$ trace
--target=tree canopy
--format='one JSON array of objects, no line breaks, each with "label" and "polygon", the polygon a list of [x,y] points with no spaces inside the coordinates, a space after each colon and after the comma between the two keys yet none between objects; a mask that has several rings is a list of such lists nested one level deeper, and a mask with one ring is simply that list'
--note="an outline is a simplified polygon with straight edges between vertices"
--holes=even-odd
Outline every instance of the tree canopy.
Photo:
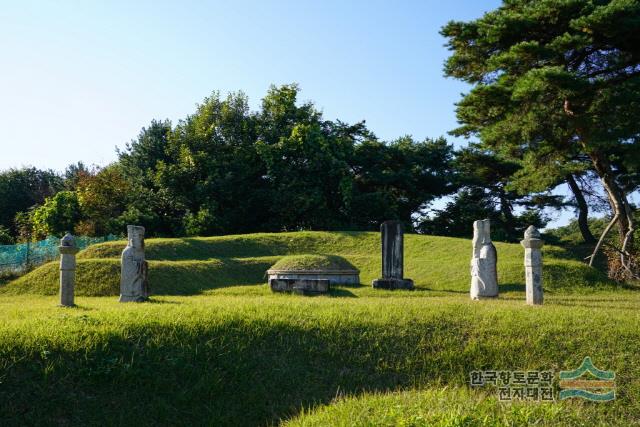
[{"label": "tree canopy", "polygon": [[560,170],[571,171],[573,162],[586,158],[604,186],[614,213],[613,218],[619,229],[621,254],[629,254],[633,232],[633,209],[626,195],[638,185],[636,178],[640,160],[638,139],[640,135],[640,6],[636,0],[505,0],[502,6],[479,19],[468,22],[450,22],[442,30],[452,54],[445,64],[445,74],[465,81],[474,86],[457,105],[457,115],[461,125],[454,134],[468,136],[478,136],[483,144],[507,157],[520,160],[526,168],[525,172],[553,176]]},{"label": "tree canopy", "polygon": [[215,92],[198,106],[195,113],[175,124],[155,121],[119,154],[119,164],[134,196],[124,214],[160,234],[201,235],[309,229],[376,229],[382,221],[392,218],[399,219],[412,227],[414,213],[435,198],[453,191],[451,164],[454,148],[443,139],[416,141],[408,136],[388,143],[380,141],[367,128],[364,122],[349,124],[336,120],[326,120],[311,102],[299,103],[297,84],[270,88],[258,111],[250,111],[247,97],[241,92],[229,94],[225,99]]}]

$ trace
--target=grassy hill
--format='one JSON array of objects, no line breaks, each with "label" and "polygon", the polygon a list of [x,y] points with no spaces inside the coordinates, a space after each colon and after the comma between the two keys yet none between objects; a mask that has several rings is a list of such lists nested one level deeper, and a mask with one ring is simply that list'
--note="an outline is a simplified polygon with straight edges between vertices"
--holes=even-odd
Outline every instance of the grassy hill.
[{"label": "grassy hill", "polygon": [[[543,307],[526,307],[521,299],[472,302],[466,295],[430,296],[418,291],[413,298],[393,292],[388,298],[308,297],[281,294],[241,295],[163,296],[148,304],[119,304],[116,298],[83,297],[75,309],[56,308],[56,298],[24,295],[0,297],[0,425],[269,425],[293,418],[292,425],[313,425],[348,425],[340,396],[357,396],[350,417],[364,426],[372,415],[397,412],[398,419],[423,416],[428,409],[447,422],[435,425],[521,425],[540,416],[550,424],[571,416],[582,422],[573,425],[637,425],[640,421],[640,310],[640,295],[630,293],[563,296],[551,296]],[[562,401],[553,406],[541,403],[522,405],[525,415],[505,404],[490,401],[480,406],[488,421],[463,422],[470,411],[459,408],[476,405],[481,396],[496,396],[492,388],[458,394],[453,388],[466,388],[471,370],[574,370],[586,355],[591,357],[598,368],[616,371],[617,398],[613,403],[587,404],[577,401]],[[376,395],[392,391],[409,392],[406,402],[376,403]],[[445,393],[436,406],[419,409],[420,403],[432,403],[431,391]],[[501,422],[491,422],[493,408],[500,406]],[[448,403],[446,393],[452,393],[456,399]],[[431,425],[418,421],[404,425]]]},{"label": "grassy hill", "polygon": [[[189,295],[212,291],[223,292],[229,287],[254,286],[253,292],[267,291],[266,287],[261,287],[266,281],[264,274],[269,267],[286,255],[321,254],[342,256],[360,270],[363,287],[349,290],[360,295],[383,295],[368,288],[372,280],[380,276],[380,237],[378,233],[338,232],[296,232],[288,233],[239,235],[205,238],[151,239],[146,240],[146,255],[150,263],[149,280],[153,295]],[[407,235],[405,239],[405,276],[414,280],[418,290],[431,290],[451,292],[467,292],[469,284],[469,262],[471,247],[470,240],[435,236]],[[76,293],[82,296],[96,296],[117,295],[119,291],[119,256],[127,242],[117,241],[92,246],[78,254],[77,284]],[[583,264],[560,247],[546,246],[544,250],[545,262],[545,288],[551,292],[588,292],[594,289],[615,287],[602,273]],[[498,254],[498,267],[501,292],[524,291],[523,250],[518,244],[496,243]],[[39,268],[1,288],[0,292],[15,294],[23,293],[53,295],[58,292],[58,266],[53,262]]]},{"label": "grassy hill", "polygon": [[363,395],[340,398],[333,404],[304,412],[295,418],[284,423],[284,427],[367,426],[499,426],[507,425],[518,426],[547,426],[624,425],[626,421],[598,411],[597,407],[583,403],[563,404],[554,401],[543,404],[524,401],[514,401],[508,404],[499,401],[495,394],[484,392],[473,392],[463,386],[446,387],[388,393],[368,393]]},{"label": "grassy hill", "polygon": [[[185,239],[148,239],[147,244],[153,299],[149,304],[118,304],[119,256],[125,242],[113,242],[93,246],[79,254],[76,304],[74,308],[57,308],[57,264],[47,264],[0,288],[0,425],[204,425],[263,426],[284,423],[292,426],[345,425],[479,426],[484,425],[640,425],[640,291],[618,288],[558,247],[545,246],[545,306],[531,307],[524,305],[522,255],[519,245],[497,243],[502,296],[497,300],[471,301],[468,296],[470,241],[462,239],[408,235],[405,242],[406,275],[416,281],[417,291],[372,290],[368,283],[380,274],[380,245],[378,233],[333,233],[303,232]],[[617,399],[613,402],[596,404],[571,400],[549,403],[498,403],[494,388],[469,389],[469,373],[474,370],[548,370],[557,371],[575,369],[589,355],[598,368],[616,371]],[[364,286],[336,287],[329,296],[308,297],[270,293],[263,273],[284,256],[313,253],[339,255],[360,269]]]}]

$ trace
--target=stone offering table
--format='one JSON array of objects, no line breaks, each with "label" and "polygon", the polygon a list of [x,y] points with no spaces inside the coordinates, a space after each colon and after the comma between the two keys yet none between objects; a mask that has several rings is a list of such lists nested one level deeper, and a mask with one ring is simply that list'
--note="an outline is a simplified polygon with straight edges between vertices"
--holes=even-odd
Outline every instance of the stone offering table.
[{"label": "stone offering table", "polygon": [[327,279],[281,279],[273,278],[268,280],[272,292],[290,292],[305,295],[321,294],[329,292],[330,287],[330,281]]},{"label": "stone offering table", "polygon": [[330,285],[356,285],[360,283],[359,270],[342,257],[331,255],[295,255],[282,258],[267,271],[269,284],[273,292],[292,292],[304,294],[325,293],[329,291]]}]

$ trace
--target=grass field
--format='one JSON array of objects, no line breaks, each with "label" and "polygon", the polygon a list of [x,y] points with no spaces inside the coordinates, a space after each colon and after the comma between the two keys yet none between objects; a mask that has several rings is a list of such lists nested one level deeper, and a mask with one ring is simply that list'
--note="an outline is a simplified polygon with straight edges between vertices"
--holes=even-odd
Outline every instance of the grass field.
[{"label": "grass field", "polygon": [[[147,239],[146,251],[150,264],[149,282],[155,295],[190,295],[213,292],[224,293],[226,288],[244,287],[243,292],[266,293],[266,270],[287,255],[315,254],[340,255],[359,269],[362,282],[367,285],[380,276],[380,237],[378,233],[320,232],[299,232],[295,233],[259,234],[202,238],[168,239]],[[468,240],[433,236],[407,235],[405,239],[405,276],[414,280],[418,289],[460,293],[467,293],[469,285],[469,262],[472,247]],[[95,245],[79,253],[76,295],[96,296],[119,295],[119,256],[126,242],[119,241]],[[617,288],[602,273],[583,264],[562,248],[548,246],[544,248],[545,262],[545,287],[548,293],[559,292],[588,293],[605,289],[612,290]],[[504,293],[524,291],[523,248],[517,244],[497,243],[500,290]],[[6,286],[0,292],[14,294],[55,295],[58,291],[58,265],[53,262],[39,268]],[[382,294],[366,286],[349,290],[352,294],[373,296]],[[239,289],[230,289],[235,294]]]},{"label": "grass field", "polygon": [[[264,271],[284,255],[318,253],[341,255],[359,268],[364,283],[379,275],[379,235],[372,233],[304,233],[193,239],[150,239],[147,243],[153,303],[121,304],[112,296],[117,292],[118,258],[123,242],[93,246],[80,254],[77,308],[56,308],[56,265],[46,265],[3,287],[0,296],[0,425],[272,425],[282,423],[293,426],[322,425],[640,425],[640,291],[616,287],[595,271],[589,270],[560,248],[546,247],[548,290],[542,307],[525,307],[521,275],[522,251],[517,245],[498,244],[502,297],[477,303],[467,299],[470,241],[413,235],[406,237],[406,275],[416,281],[417,291],[374,291],[368,286],[336,287],[329,296],[307,297],[271,293],[265,284]],[[607,403],[562,400],[554,403],[498,402],[493,388],[468,389],[469,373],[473,370],[572,370],[588,355],[599,368],[616,371],[617,400]]]}]

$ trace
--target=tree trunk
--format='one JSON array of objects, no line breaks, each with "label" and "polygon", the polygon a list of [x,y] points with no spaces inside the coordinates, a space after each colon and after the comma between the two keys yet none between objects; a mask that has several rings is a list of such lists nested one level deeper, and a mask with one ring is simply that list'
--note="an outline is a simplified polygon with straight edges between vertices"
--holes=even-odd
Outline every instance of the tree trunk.
[{"label": "tree trunk", "polygon": [[[619,216],[617,220],[620,244],[623,245],[625,240],[629,241],[629,232],[632,225],[629,212],[628,202],[623,191],[615,180],[611,166],[606,156],[598,152],[590,152],[589,155],[596,171],[600,178],[609,198],[614,215]],[[628,241],[626,246],[630,245]]]},{"label": "tree trunk", "polygon": [[[633,239],[634,227],[633,214],[625,193],[623,189],[617,183],[610,163],[606,155],[598,150],[590,150],[585,140],[585,132],[578,126],[576,130],[585,151],[590,158],[596,172],[600,178],[607,194],[614,214],[613,217],[616,221],[618,225],[619,239],[621,247],[619,251],[621,264],[624,269],[633,276],[637,276],[632,270],[632,257],[630,252],[633,251]],[[564,110],[567,115],[573,118],[577,117],[572,108],[569,100],[565,98],[564,105]],[[609,226],[602,235],[594,251],[591,256],[590,265],[592,264],[599,248],[603,241],[610,226]]]},{"label": "tree trunk", "polygon": [[578,211],[578,215],[577,222],[582,236],[585,243],[591,244],[596,242],[596,240],[589,228],[588,221],[588,206],[581,190],[572,174],[568,174],[566,178],[568,184],[576,200]]},{"label": "tree trunk", "polygon": [[505,222],[505,228],[510,239],[514,239],[517,238],[515,230],[515,219],[513,213],[513,208],[510,202],[509,202],[505,193],[502,189],[499,189],[500,210],[503,215]]}]

